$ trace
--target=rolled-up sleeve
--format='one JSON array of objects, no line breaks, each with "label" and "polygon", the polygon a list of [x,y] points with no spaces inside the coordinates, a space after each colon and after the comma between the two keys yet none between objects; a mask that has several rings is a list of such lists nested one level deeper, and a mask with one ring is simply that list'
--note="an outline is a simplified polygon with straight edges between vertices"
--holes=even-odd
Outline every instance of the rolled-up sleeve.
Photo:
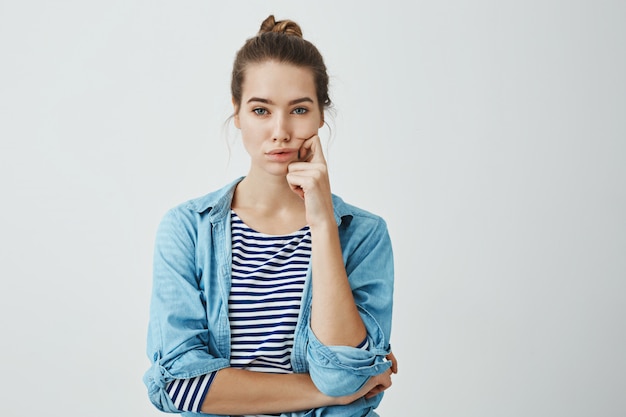
[{"label": "rolled-up sleeve", "polygon": [[166,213],[157,230],[154,254],[153,273],[153,282],[148,331],[147,352],[151,365],[145,374],[143,379],[148,391],[150,400],[158,409],[168,412],[181,412],[174,405],[166,391],[166,385],[175,379],[190,378],[209,373],[229,366],[229,361],[209,351],[209,339],[211,331],[208,327],[205,303],[199,280],[201,273],[197,268],[195,260],[196,238],[196,225],[192,214],[186,214],[174,209]]},{"label": "rolled-up sleeve", "polygon": [[366,350],[348,346],[328,346],[321,343],[309,326],[309,337],[307,349],[307,356],[311,378],[319,390],[328,395],[335,396],[349,395],[359,390],[371,376],[380,374],[392,365],[384,358],[390,351],[390,338],[393,303],[394,273],[392,246],[385,222],[376,216],[371,216],[359,221],[353,221],[348,227],[354,229],[342,236],[340,228],[340,234],[346,269],[356,305],[367,331],[368,346]]}]

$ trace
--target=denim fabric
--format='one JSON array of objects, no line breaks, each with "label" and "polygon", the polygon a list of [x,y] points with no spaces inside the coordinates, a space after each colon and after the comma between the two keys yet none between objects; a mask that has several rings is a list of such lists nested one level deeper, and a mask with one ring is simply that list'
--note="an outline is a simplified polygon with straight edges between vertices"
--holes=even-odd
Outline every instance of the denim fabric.
[{"label": "denim fabric", "polygon": [[[147,343],[147,353],[152,365],[143,377],[151,401],[159,410],[178,413],[165,391],[166,384],[175,379],[189,378],[228,367],[230,355],[230,330],[228,316],[228,299],[231,282],[231,255],[230,210],[233,193],[240,178],[221,189],[173,208],[166,213],[157,230],[154,254],[153,283]],[[347,346],[325,346],[315,336],[309,325],[311,302],[311,272],[309,266],[291,359],[294,372],[309,373],[319,390],[329,395],[338,396],[356,392],[369,378],[389,368],[391,364],[384,358],[390,351],[393,287],[393,259],[391,243],[384,219],[348,204],[333,194],[335,216],[338,226],[344,262],[355,301],[368,332],[369,351]],[[302,412],[283,414],[290,417],[321,416],[353,417],[376,416],[374,410],[382,398],[382,394],[368,400],[362,399],[349,405],[328,407]],[[208,416],[204,414],[184,412],[185,416]]]}]

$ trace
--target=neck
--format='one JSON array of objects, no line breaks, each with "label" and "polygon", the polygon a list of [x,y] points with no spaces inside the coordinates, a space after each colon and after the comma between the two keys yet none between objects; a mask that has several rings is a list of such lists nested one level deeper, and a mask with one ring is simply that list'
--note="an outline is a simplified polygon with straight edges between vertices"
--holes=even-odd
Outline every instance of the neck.
[{"label": "neck", "polygon": [[303,227],[306,223],[306,216],[304,202],[299,196],[292,191],[284,176],[256,175],[249,175],[238,184],[235,190],[231,207],[248,226],[259,232],[276,235],[290,233]]},{"label": "neck", "polygon": [[233,207],[240,207],[253,208],[257,210],[270,210],[274,212],[284,209],[291,210],[304,208],[302,199],[292,191],[285,177],[268,175],[260,176],[249,173],[237,186],[233,200]]}]

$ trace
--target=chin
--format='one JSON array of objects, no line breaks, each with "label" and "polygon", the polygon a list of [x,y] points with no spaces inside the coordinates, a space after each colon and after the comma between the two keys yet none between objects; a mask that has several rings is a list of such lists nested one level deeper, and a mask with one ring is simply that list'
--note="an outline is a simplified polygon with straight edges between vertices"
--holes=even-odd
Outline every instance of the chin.
[{"label": "chin", "polygon": [[286,165],[277,165],[273,166],[265,167],[264,172],[272,176],[281,177],[285,177],[288,173],[288,165],[284,164]]}]

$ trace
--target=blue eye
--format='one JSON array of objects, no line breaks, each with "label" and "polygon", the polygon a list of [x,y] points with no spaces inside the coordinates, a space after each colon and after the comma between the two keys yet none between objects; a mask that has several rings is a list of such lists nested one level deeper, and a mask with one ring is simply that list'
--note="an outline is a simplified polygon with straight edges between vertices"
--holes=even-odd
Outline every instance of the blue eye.
[{"label": "blue eye", "polygon": [[309,111],[305,108],[300,107],[293,110],[294,113],[300,115],[307,113]]},{"label": "blue eye", "polygon": [[254,113],[260,116],[266,115],[267,114],[267,110],[263,108],[256,108],[252,110]]}]

